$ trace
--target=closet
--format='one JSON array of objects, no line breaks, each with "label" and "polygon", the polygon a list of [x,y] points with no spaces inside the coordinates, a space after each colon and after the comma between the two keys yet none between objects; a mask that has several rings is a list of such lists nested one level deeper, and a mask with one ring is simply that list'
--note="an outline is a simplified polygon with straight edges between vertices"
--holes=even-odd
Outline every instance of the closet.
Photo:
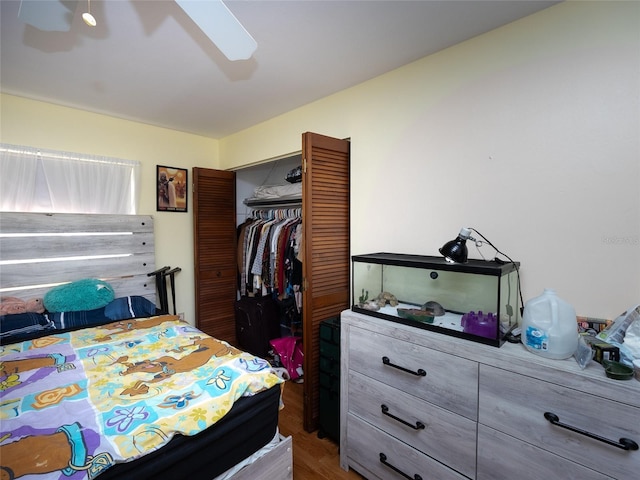
[{"label": "closet", "polygon": [[[350,264],[349,210],[350,184],[349,174],[350,148],[349,141],[307,132],[302,135],[301,165],[302,173],[302,319],[304,358],[304,429],[310,432],[318,429],[319,407],[319,340],[321,322],[337,315],[349,306]],[[238,276],[236,172],[194,168],[193,175],[195,302],[196,326],[207,333],[235,344],[235,327],[234,304],[237,297]]]}]

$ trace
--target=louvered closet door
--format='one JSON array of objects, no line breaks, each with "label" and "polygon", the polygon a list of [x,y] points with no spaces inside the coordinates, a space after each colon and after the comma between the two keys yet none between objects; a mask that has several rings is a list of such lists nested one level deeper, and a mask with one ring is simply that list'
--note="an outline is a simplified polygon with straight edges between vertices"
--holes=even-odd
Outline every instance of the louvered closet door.
[{"label": "louvered closet door", "polygon": [[236,248],[236,209],[235,172],[198,168],[193,168],[194,187],[193,194],[195,297],[196,326],[209,335],[236,345],[234,302],[236,298],[237,273]]},{"label": "louvered closet door", "polygon": [[350,184],[350,142],[312,133],[304,133],[303,138],[303,239],[305,252],[303,263],[304,290],[303,299],[304,387],[304,429],[310,432],[318,429],[319,405],[319,346],[320,322],[336,315],[349,306],[350,270],[350,239],[349,222]]}]

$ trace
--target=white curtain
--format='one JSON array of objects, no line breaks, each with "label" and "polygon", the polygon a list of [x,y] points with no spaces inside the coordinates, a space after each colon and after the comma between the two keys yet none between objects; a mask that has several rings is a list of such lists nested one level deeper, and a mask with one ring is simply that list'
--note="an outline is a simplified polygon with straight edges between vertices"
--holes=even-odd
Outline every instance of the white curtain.
[{"label": "white curtain", "polygon": [[0,144],[0,211],[17,211],[73,213],[136,214],[138,201],[139,162],[99,156],[42,150],[30,147]]}]

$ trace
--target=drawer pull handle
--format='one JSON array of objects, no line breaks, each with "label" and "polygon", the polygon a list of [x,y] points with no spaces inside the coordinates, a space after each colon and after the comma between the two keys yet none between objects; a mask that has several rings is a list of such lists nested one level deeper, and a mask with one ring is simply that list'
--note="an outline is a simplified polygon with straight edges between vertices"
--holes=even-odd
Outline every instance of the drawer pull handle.
[{"label": "drawer pull handle", "polygon": [[400,370],[411,374],[417,376],[426,376],[426,371],[422,369],[419,369],[416,371],[411,370],[392,363],[388,357],[384,356],[382,359],[383,364]]},{"label": "drawer pull handle", "polygon": [[418,474],[413,475],[415,476],[410,476],[405,473],[390,463],[387,462],[387,458],[385,454],[383,453],[379,453],[380,462],[391,469],[397,473],[410,480],[422,480],[422,477]]},{"label": "drawer pull handle", "polygon": [[381,406],[381,410],[383,414],[388,416],[393,419],[415,430],[425,429],[425,424],[419,421],[413,424],[394,415],[389,412],[389,407],[383,403]]},{"label": "drawer pull handle", "polygon": [[639,448],[638,444],[633,440],[626,438],[622,438],[617,442],[592,433],[560,422],[559,418],[556,414],[549,412],[545,412],[543,417],[552,424],[586,436],[597,440],[624,450],[638,450]]}]

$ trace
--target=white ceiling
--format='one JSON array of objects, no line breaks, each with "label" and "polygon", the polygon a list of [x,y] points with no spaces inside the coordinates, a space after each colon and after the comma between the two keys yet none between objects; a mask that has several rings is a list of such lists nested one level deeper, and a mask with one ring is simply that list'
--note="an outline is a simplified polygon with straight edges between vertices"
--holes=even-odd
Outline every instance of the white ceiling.
[{"label": "white ceiling", "polygon": [[18,17],[19,0],[1,0],[0,57],[0,84],[2,92],[214,138],[220,138],[369,79],[552,5],[557,1],[498,0],[341,1],[337,0],[241,1],[229,0],[226,4],[259,45],[252,59],[233,62],[227,60],[173,0],[91,0],[91,11],[99,24],[93,28],[86,26],[80,17],[86,9],[86,0],[80,1],[69,32],[45,32],[23,23]]}]

